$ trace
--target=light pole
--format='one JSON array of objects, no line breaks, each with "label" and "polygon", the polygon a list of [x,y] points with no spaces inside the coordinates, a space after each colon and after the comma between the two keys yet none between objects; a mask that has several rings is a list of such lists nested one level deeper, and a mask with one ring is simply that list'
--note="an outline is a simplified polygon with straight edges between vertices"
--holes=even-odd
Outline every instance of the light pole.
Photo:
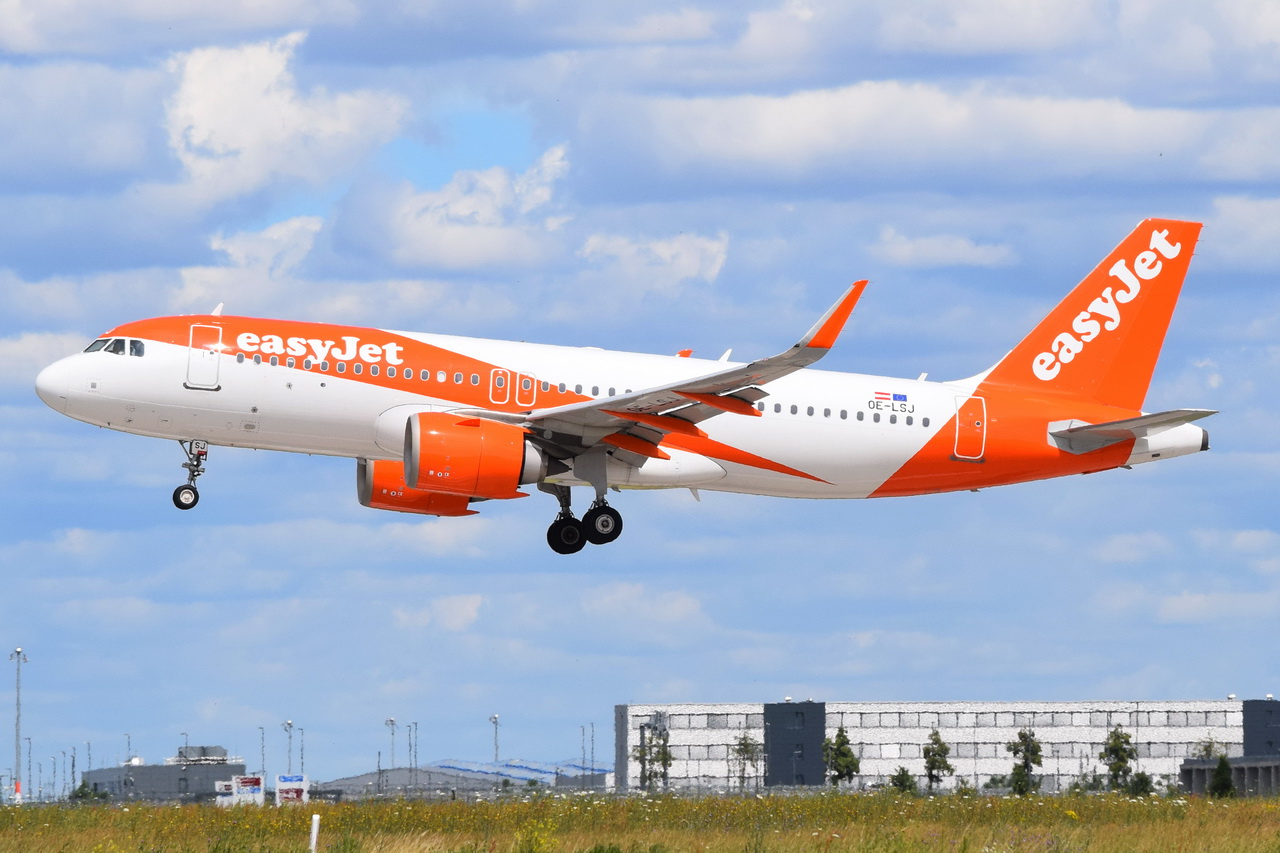
[{"label": "light pole", "polygon": [[395,769],[395,736],[397,725],[395,718],[389,718],[385,721],[385,725],[390,729],[391,742],[390,763],[390,769]]},{"label": "light pole", "polygon": [[189,750],[189,736],[187,732],[180,732],[184,739],[184,758],[186,755]]},{"label": "light pole", "polygon": [[494,763],[496,766],[499,762],[499,715],[495,713],[489,719],[494,728]]},{"label": "light pole", "polygon": [[32,755],[31,757],[32,746],[31,737],[24,737],[27,743],[27,774],[26,776],[29,786],[33,778],[31,770],[32,768]]},{"label": "light pole", "polygon": [[22,801],[21,776],[21,667],[28,660],[21,647],[17,647],[10,656],[10,660],[16,661],[15,690],[15,763],[13,780],[14,784],[14,802],[19,805]]},{"label": "light pole", "polygon": [[71,746],[71,776],[70,789],[73,793],[77,786],[76,781],[77,777],[76,764],[77,755],[75,746]]},{"label": "light pole", "polygon": [[[260,735],[260,761],[259,776],[264,778],[265,774],[265,727],[259,725]],[[262,785],[265,789],[265,780]]]},{"label": "light pole", "polygon": [[292,734],[293,724],[291,720],[287,720],[281,725],[288,735],[288,768],[287,773],[292,776]]},{"label": "light pole", "polygon": [[305,774],[305,730],[303,727],[299,727],[300,741],[300,774]]},{"label": "light pole", "polygon": [[85,743],[87,750],[87,756],[86,763],[88,772],[92,770],[92,759],[91,744],[88,740]]},{"label": "light pole", "polygon": [[127,744],[126,764],[131,763],[132,759],[131,737],[131,733],[125,733]]}]

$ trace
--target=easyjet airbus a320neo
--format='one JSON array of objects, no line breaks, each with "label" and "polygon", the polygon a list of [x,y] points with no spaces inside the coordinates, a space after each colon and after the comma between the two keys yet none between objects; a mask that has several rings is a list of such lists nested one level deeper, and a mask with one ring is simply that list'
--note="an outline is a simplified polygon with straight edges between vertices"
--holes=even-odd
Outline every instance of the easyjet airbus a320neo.
[{"label": "easyjet airbus a320neo", "polygon": [[[49,406],[75,419],[126,432],[177,440],[186,454],[187,481],[172,494],[177,508],[192,509],[211,444],[355,458],[359,501],[368,507],[438,516],[473,515],[481,501],[521,498],[528,484],[557,497],[560,511],[546,534],[552,549],[565,554],[618,538],[622,517],[605,499],[609,489],[690,488],[798,498],[869,498],[967,490],[1128,466],[1207,450],[1207,433],[1193,422],[1214,412],[1190,408],[1147,414],[1142,405],[1201,228],[1197,222],[1146,219],[1006,356],[990,369],[966,380],[935,382],[812,370],[835,343],[867,282],[856,282],[796,345],[780,354],[750,364],[234,316],[178,316],[127,322],[38,374],[36,391]],[[592,488],[595,500],[580,520],[571,510],[571,486]]]}]

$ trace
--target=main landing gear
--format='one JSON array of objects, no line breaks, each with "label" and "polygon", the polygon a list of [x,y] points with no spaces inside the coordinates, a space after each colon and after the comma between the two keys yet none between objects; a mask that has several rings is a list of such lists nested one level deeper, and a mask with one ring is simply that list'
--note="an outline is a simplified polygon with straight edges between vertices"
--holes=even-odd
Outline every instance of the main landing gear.
[{"label": "main landing gear", "polygon": [[578,552],[587,544],[607,544],[617,539],[622,532],[623,524],[621,514],[609,505],[603,497],[598,497],[581,520],[575,517],[571,508],[569,487],[558,485],[539,484],[538,488],[556,496],[560,504],[560,512],[547,531],[547,541],[551,548],[559,554],[570,554]]},{"label": "main landing gear", "polygon": [[204,473],[204,463],[208,455],[208,442],[201,440],[194,440],[186,441],[180,440],[179,443],[187,457],[187,461],[181,466],[188,471],[188,478],[187,483],[176,488],[172,497],[174,505],[180,510],[188,510],[196,506],[199,500],[199,494],[195,485],[196,479]]}]

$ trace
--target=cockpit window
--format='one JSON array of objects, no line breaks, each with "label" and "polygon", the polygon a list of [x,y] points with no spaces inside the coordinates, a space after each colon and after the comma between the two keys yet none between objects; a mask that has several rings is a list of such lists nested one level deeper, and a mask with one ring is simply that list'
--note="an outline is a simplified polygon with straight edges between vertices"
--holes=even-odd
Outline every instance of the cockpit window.
[{"label": "cockpit window", "polygon": [[83,352],[87,353],[95,352],[100,350],[108,343],[108,339],[99,339],[92,342]]},{"label": "cockpit window", "polygon": [[129,342],[129,355],[135,357],[142,357],[144,354],[144,343],[139,340],[135,340],[131,339]]},{"label": "cockpit window", "polygon": [[107,352],[115,354],[124,354],[125,350],[125,339],[112,339],[105,348]]}]

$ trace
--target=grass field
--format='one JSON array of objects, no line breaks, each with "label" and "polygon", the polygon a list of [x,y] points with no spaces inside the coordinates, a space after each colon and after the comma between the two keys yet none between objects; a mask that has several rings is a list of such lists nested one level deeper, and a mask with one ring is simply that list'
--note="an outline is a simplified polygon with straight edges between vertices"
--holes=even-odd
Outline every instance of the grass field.
[{"label": "grass field", "polygon": [[520,853],[840,853],[844,851],[958,851],[1009,853],[1016,851],[1280,851],[1280,800],[1132,799],[1112,795],[1015,799],[984,797],[907,798],[879,793],[763,797],[541,797],[475,803],[387,801],[281,808],[128,805],[3,807],[0,811],[0,851],[56,851],[209,853],[307,851],[312,813],[322,816],[318,851]]}]

